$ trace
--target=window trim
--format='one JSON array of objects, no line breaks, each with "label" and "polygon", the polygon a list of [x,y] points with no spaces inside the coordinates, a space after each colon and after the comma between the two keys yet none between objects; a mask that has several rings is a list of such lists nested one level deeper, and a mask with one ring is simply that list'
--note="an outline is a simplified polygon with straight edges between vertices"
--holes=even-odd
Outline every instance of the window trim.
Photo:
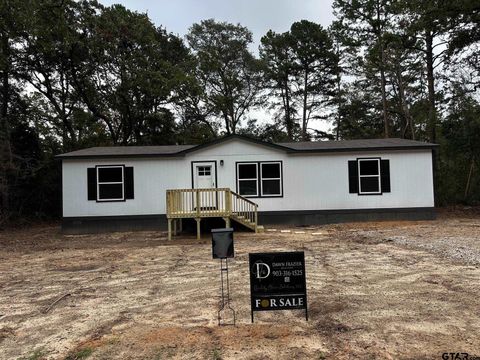
[{"label": "window trim", "polygon": [[[121,164],[117,165],[97,165],[95,166],[96,172],[96,177],[97,197],[96,202],[124,202],[126,201],[125,194],[125,166],[124,164]],[[99,169],[103,169],[101,168],[121,168],[122,170],[122,181],[120,182],[100,182],[99,179]],[[100,199],[100,185],[107,185],[110,184],[122,184],[122,198],[104,199]]]},{"label": "window trim", "polygon": [[[259,162],[260,173],[259,178],[260,176],[259,182],[260,180],[260,196],[263,197],[283,197],[283,179],[282,166],[282,162],[280,161],[267,161],[263,162]],[[264,194],[263,191],[263,180],[279,180],[280,186],[280,193],[278,194]],[[263,165],[266,164],[278,164],[279,166],[279,176],[281,177],[275,178],[264,178],[263,175]]]},{"label": "window trim", "polygon": [[[381,158],[379,157],[373,157],[369,158],[357,158],[358,184],[358,195],[381,195],[383,194],[382,190],[381,173]],[[360,167],[360,163],[363,161],[372,161],[374,160],[378,161],[377,162],[378,174],[376,175],[361,175]],[[374,192],[366,192],[362,191],[361,180],[363,178],[369,178],[367,177],[373,178],[371,177],[376,177],[378,180],[378,186],[379,190]]]},{"label": "window trim", "polygon": [[[283,160],[268,160],[266,161],[239,161],[235,163],[236,175],[235,173],[236,179],[236,192],[242,196],[248,198],[284,198],[283,179]],[[261,164],[267,164],[270,163],[280,163],[280,175],[281,195],[263,195],[263,190],[262,188],[260,170],[261,172]],[[239,190],[238,165],[240,164],[255,164],[257,167],[257,179],[250,179],[257,181],[257,195],[241,195]],[[244,180],[250,180],[248,179],[241,179]],[[268,178],[264,180],[268,180]]]},{"label": "window trim", "polygon": [[[259,163],[257,162],[236,162],[236,187],[237,193],[244,197],[251,198],[259,197]],[[240,181],[255,181],[256,183],[256,194],[254,195],[244,195],[240,194]],[[256,178],[248,178],[240,179],[239,176],[239,171],[240,165],[255,165],[256,169]]]}]

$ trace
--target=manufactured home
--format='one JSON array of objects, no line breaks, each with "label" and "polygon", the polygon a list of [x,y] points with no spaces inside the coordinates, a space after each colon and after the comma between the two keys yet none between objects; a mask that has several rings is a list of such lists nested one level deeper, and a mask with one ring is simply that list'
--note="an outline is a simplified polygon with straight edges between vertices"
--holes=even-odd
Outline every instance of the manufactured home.
[{"label": "manufactured home", "polygon": [[253,230],[259,231],[261,225],[282,223],[301,225],[368,220],[409,219],[431,219],[435,218],[432,155],[436,145],[422,142],[402,139],[387,139],[278,143],[263,142],[242,136],[232,135],[201,145],[93,147],[60,155],[62,171],[63,232],[72,233],[142,229],[174,229],[182,224],[180,219],[195,218],[199,229],[202,219],[209,217],[223,218],[226,224],[239,223]]}]

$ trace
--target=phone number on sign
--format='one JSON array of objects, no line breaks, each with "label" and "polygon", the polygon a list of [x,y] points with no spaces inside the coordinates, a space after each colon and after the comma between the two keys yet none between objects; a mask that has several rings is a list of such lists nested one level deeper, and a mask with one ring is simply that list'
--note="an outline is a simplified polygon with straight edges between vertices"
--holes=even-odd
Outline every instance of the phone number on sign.
[{"label": "phone number on sign", "polygon": [[273,276],[299,276],[303,275],[303,271],[301,270],[277,270],[272,272]]}]

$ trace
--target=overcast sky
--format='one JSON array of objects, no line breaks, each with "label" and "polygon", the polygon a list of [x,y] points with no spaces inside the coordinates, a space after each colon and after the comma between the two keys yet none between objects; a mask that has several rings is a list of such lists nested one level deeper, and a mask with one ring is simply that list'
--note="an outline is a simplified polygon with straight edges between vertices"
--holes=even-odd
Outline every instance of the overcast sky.
[{"label": "overcast sky", "polygon": [[167,30],[183,37],[191,25],[204,19],[213,18],[219,21],[225,21],[233,23],[239,23],[248,28],[253,32],[256,50],[261,38],[269,29],[279,32],[287,31],[293,22],[304,19],[319,23],[325,27],[329,26],[333,19],[331,5],[333,0],[100,0],[101,3],[107,6],[117,3],[123,4],[128,9],[147,13],[156,26],[163,25]]}]

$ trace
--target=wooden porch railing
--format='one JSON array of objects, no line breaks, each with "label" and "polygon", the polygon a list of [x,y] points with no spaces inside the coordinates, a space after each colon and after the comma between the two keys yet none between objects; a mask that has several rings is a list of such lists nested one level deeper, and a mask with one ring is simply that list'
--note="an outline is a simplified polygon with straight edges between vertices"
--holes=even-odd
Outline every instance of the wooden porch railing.
[{"label": "wooden porch railing", "polygon": [[200,238],[200,222],[202,218],[213,217],[222,217],[225,221],[228,228],[232,219],[257,232],[258,226],[258,205],[242,196],[232,191],[228,188],[208,188],[206,189],[177,189],[167,190],[166,196],[168,227],[170,240],[172,231],[172,224],[174,233],[176,233],[177,220],[180,220],[180,227],[182,218],[194,218],[197,222],[197,237]]},{"label": "wooden porch railing", "polygon": [[230,215],[236,216],[237,217],[241,217],[252,223],[258,224],[258,205],[242,196],[230,190],[231,198],[231,211]]}]

